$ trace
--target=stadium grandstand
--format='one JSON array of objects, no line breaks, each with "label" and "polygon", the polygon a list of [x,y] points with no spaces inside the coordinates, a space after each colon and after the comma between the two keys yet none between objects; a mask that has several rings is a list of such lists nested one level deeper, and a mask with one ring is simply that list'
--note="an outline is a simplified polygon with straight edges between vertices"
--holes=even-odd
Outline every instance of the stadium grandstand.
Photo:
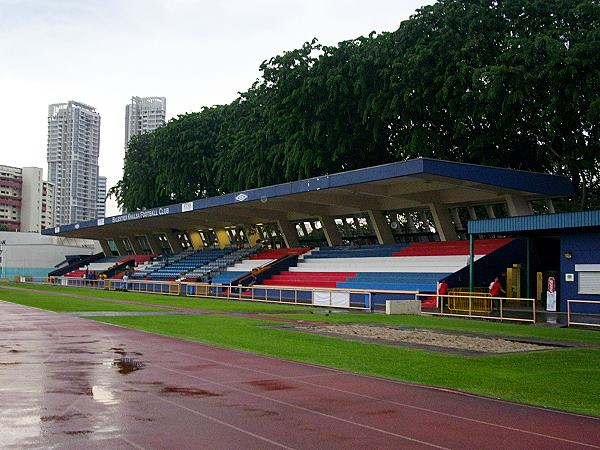
[{"label": "stadium grandstand", "polygon": [[126,270],[132,280],[193,281],[207,280],[224,287],[253,285],[337,289],[373,290],[375,304],[382,291],[408,291],[434,293],[442,279],[454,286],[465,286],[473,282],[472,265],[477,269],[476,283],[482,285],[515,264],[528,262],[528,248],[519,236],[497,239],[503,234],[468,235],[467,222],[478,219],[490,220],[554,212],[552,200],[573,195],[571,181],[566,177],[423,158],[351,171],[145,210],[44,230],[43,234],[99,240],[103,250],[96,261],[67,268],[61,275],[77,277],[90,270],[119,278]]}]

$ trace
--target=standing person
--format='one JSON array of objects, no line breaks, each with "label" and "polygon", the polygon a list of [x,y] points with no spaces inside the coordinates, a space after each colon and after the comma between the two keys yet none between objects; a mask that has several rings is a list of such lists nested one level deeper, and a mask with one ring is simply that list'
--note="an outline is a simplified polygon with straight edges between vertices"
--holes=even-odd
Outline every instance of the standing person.
[{"label": "standing person", "polygon": [[127,291],[128,289],[128,284],[129,276],[127,272],[125,272],[122,278],[124,283],[124,289],[122,290]]},{"label": "standing person", "polygon": [[494,311],[498,311],[499,300],[494,300],[494,297],[499,297],[501,292],[502,293],[506,294],[506,292],[503,288],[500,282],[498,277],[495,277],[494,281],[490,283],[489,289],[489,293],[492,298],[492,307]]},{"label": "standing person", "polygon": [[447,281],[443,280],[439,283],[438,288],[438,298],[442,305],[445,303],[447,304],[448,286]]}]

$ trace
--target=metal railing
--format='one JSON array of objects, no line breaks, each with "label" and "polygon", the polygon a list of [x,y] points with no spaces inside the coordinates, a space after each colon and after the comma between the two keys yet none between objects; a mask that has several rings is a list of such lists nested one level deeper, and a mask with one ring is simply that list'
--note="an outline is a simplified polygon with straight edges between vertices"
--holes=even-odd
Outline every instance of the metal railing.
[{"label": "metal railing", "polygon": [[536,319],[535,298],[493,297],[480,293],[456,292],[447,295],[425,294],[416,294],[415,298],[423,301],[423,314],[497,320],[502,321],[511,321],[535,323]]},{"label": "metal railing", "polygon": [[[42,283],[70,287],[80,287],[118,291],[116,290],[177,296],[200,297],[207,297],[221,299],[324,307],[357,310],[370,310],[374,308],[373,296],[396,298],[415,299],[416,291],[395,291],[292,286],[255,285],[251,286],[212,284],[192,282],[170,282],[164,281],[105,279],[89,280],[81,278],[61,277],[51,277],[38,281]],[[385,302],[377,304],[383,307]]]},{"label": "metal railing", "polygon": [[[117,279],[93,280],[65,277],[52,277],[26,281],[63,286],[110,290],[126,290],[132,292],[177,296],[198,297],[206,297],[220,299],[322,307],[355,310],[373,310],[377,306],[385,307],[385,300],[421,300],[423,314],[534,323],[536,319],[535,300],[531,298],[492,297],[478,292],[451,291],[448,295],[425,294],[412,291],[399,291],[329,288],[294,286],[255,285],[251,286],[211,284],[192,282],[177,282],[142,280],[123,280]],[[567,302],[599,303],[591,301],[571,300]],[[572,322],[569,316],[569,322],[574,325],[587,325],[587,323]]]},{"label": "metal railing", "polygon": [[[577,325],[575,326],[600,327],[600,315],[597,311],[596,313],[573,311],[572,309],[572,305],[584,304],[591,305],[596,305],[599,312],[600,312],[600,301],[587,300],[571,299],[567,299],[567,326]],[[595,320],[594,322],[588,322],[573,320],[573,316],[580,317],[586,317]]]},{"label": "metal railing", "polygon": [[[355,289],[327,288],[293,286],[281,286],[265,285],[243,286],[213,285],[201,287],[202,293],[197,295],[221,299],[273,303],[347,309],[370,310],[372,306],[372,295],[374,291]],[[405,293],[399,291],[395,294]],[[207,293],[203,294],[206,288]]]}]

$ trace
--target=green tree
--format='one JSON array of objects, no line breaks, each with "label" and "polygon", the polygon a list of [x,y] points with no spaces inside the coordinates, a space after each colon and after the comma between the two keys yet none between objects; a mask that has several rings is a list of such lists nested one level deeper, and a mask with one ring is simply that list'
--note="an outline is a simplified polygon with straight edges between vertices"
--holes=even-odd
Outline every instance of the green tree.
[{"label": "green tree", "polygon": [[573,209],[600,207],[600,135],[600,3],[595,0],[443,0],[419,10],[395,31],[370,35],[322,47],[315,38],[301,47],[271,58],[260,65],[261,77],[232,103],[181,116],[152,134],[132,140],[126,153],[123,178],[113,191],[121,205],[133,209],[195,198],[421,156],[570,175],[577,193],[576,201],[564,203],[563,207]]}]

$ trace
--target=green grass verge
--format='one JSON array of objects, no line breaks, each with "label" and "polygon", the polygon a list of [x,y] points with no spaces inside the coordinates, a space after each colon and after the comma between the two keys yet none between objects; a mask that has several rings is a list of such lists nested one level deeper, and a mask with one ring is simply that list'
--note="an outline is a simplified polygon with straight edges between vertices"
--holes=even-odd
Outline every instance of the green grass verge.
[{"label": "green grass verge", "polygon": [[0,291],[0,300],[57,312],[96,312],[100,311],[113,312],[132,312],[159,311],[164,309],[141,305],[111,302],[91,299],[83,299],[61,296],[54,296],[49,293],[25,292],[5,289]]},{"label": "green grass verge", "polygon": [[[124,300],[142,303],[200,309],[203,310],[233,312],[262,312],[309,311],[314,308],[308,307],[244,301],[210,299],[198,297],[185,297],[129,292],[113,291],[109,291],[98,289],[67,287],[48,285],[40,285],[20,283],[10,283],[2,282],[0,285],[49,292],[56,292],[91,297]],[[0,296],[5,290],[0,290]]]},{"label": "green grass verge", "polygon": [[517,354],[485,356],[465,356],[344,340],[336,338],[265,327],[277,322],[218,316],[147,316],[143,317],[101,317],[94,320],[176,337],[200,341],[226,347],[244,350],[286,359],[318,364],[350,371],[424,384],[447,387],[507,400],[600,416],[600,349],[563,349]]}]

